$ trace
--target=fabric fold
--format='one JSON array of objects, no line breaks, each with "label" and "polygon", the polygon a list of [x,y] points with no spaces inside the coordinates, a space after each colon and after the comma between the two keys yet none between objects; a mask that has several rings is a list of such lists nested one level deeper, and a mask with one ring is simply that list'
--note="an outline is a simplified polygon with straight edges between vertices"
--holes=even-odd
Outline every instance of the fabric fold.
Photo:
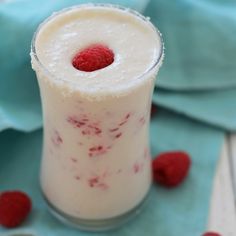
[{"label": "fabric fold", "polygon": [[165,90],[160,89],[156,89],[156,90],[153,96],[153,102],[156,104],[182,114],[188,117],[207,124],[220,128],[227,131],[236,131],[236,111],[235,107],[236,101],[236,89],[219,90],[215,91],[207,92],[176,92]]},{"label": "fabric fold", "polygon": [[236,49],[234,35],[236,31],[236,21],[235,12],[236,6],[234,0],[229,0],[225,2],[210,0],[180,0],[178,1],[152,0],[145,12],[162,32],[166,50],[165,51],[166,56],[165,61],[161,70],[156,85],[162,88],[182,91],[193,90],[210,90],[236,87],[236,74],[235,59]]}]

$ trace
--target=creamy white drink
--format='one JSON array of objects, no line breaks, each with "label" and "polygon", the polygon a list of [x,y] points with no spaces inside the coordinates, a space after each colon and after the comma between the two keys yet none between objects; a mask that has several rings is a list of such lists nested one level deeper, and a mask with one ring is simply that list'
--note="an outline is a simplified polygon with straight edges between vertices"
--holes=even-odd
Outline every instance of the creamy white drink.
[{"label": "creamy white drink", "polygon": [[[127,213],[139,205],[145,197],[151,184],[151,170],[149,148],[149,117],[152,93],[156,75],[162,60],[162,44],[160,36],[150,22],[134,12],[107,5],[83,5],[55,14],[40,26],[33,43],[32,54],[32,65],[37,74],[43,107],[44,129],[44,146],[41,173],[41,182],[43,194],[49,203],[59,211],[78,219],[95,220],[109,219]],[[107,67],[91,72],[81,71],[73,67],[72,62],[74,55],[85,48],[95,44],[105,45],[114,52],[114,62]]]}]

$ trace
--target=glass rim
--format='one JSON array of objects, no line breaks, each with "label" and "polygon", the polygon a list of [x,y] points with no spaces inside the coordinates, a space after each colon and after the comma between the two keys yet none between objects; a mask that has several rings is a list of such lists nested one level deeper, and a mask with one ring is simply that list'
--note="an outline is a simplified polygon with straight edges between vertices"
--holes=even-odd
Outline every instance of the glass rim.
[{"label": "glass rim", "polygon": [[86,7],[98,7],[111,8],[126,12],[137,17],[147,23],[148,23],[156,35],[159,40],[160,50],[158,50],[158,52],[155,56],[154,62],[142,73],[135,78],[135,80],[138,80],[148,74],[157,67],[160,67],[162,63],[164,55],[164,45],[161,33],[160,32],[149,19],[137,11],[133,9],[123,6],[117,4],[97,3],[88,3],[84,4],[80,4],[67,7],[53,13],[39,24],[36,30],[33,35],[33,37],[31,43],[31,61],[33,57],[41,69],[43,69],[44,74],[45,74],[53,78],[57,81],[62,81],[68,82],[73,84],[77,84],[77,82],[65,79],[58,76],[57,76],[49,70],[47,68],[40,60],[37,54],[36,49],[36,43],[37,37],[40,31],[43,27],[45,25],[49,22],[54,18],[66,12],[68,12],[72,10],[81,8]]}]

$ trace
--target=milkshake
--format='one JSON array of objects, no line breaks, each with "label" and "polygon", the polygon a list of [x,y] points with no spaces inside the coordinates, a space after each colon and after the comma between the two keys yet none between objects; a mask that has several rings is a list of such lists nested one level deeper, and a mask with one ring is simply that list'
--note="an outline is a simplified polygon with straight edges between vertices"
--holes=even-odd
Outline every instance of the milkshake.
[{"label": "milkshake", "polygon": [[[149,21],[137,13],[117,6],[87,4],[64,10],[53,15],[40,25],[33,40],[31,56],[33,68],[36,72],[39,84],[43,109],[44,131],[43,156],[41,170],[41,185],[43,194],[52,212],[59,218],[83,229],[96,230],[112,228],[118,225],[135,213],[147,195],[152,180],[151,171],[151,162],[149,150],[149,122],[151,99],[156,75],[161,64],[163,55],[163,48],[160,35]],[[74,67],[73,60],[77,54],[92,45],[101,45],[111,50],[115,59],[106,67],[92,71],[85,71]]]}]

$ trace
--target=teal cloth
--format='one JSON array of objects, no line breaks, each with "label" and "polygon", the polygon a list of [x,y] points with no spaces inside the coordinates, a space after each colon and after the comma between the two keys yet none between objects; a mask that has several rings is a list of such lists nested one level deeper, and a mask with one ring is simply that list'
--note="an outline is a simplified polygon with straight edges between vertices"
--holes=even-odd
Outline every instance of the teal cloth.
[{"label": "teal cloth", "polygon": [[[236,47],[234,41],[234,34],[236,30],[235,15],[236,6],[233,0],[222,1],[204,0],[182,0],[176,1],[154,0],[120,0],[114,1],[104,0],[102,2],[116,3],[133,8],[151,17],[152,22],[157,25],[163,34],[166,50],[166,56],[158,77],[154,95],[153,102],[159,106],[156,116],[152,119],[151,130],[151,144],[153,156],[163,151],[179,149],[188,151],[192,155],[193,163],[191,171],[185,183],[178,188],[171,190],[167,190],[158,186],[153,186],[147,206],[142,214],[119,230],[109,233],[91,235],[126,235],[189,236],[200,236],[206,228],[213,177],[225,131],[236,130],[236,110],[234,106],[236,99],[236,68],[234,64],[236,52]],[[88,2],[81,0],[35,0],[14,0],[0,3],[0,132],[0,186],[0,190],[15,189],[22,189],[29,193],[33,200],[34,206],[31,216],[19,229],[9,230],[0,227],[0,235],[9,235],[13,233],[31,233],[36,236],[90,235],[86,233],[67,228],[49,215],[39,192],[38,178],[42,135],[39,129],[42,125],[40,100],[38,87],[35,75],[31,68],[29,55],[30,43],[33,33],[40,22],[54,11],[70,5]]]},{"label": "teal cloth", "polygon": [[159,87],[177,90],[200,90],[219,89],[236,87],[236,83],[235,74],[236,74],[235,59],[236,50],[234,34],[236,33],[236,6],[235,0],[218,1],[210,0],[183,0],[173,1],[155,0],[150,3],[146,12],[149,14],[152,20],[157,23],[158,27],[163,34],[166,47],[166,58],[157,83]]},{"label": "teal cloth", "polygon": [[157,89],[153,97],[153,102],[158,105],[172,110],[182,114],[196,120],[207,123],[214,126],[219,127],[227,131],[236,131],[236,89],[231,89],[219,91],[219,90],[207,92],[206,91],[190,92],[172,92],[164,90],[159,90]]}]

